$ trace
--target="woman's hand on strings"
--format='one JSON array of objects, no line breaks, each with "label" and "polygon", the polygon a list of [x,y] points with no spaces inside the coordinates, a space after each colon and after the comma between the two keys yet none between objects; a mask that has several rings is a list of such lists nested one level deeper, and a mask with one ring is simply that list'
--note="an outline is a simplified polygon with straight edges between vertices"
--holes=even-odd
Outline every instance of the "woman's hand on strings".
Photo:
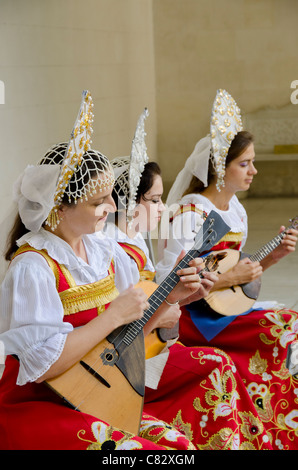
[{"label": "woman's hand on strings", "polygon": [[[272,257],[275,263],[277,262],[284,257],[291,253],[295,251],[297,243],[298,235],[298,231],[292,228],[291,227],[285,234],[279,246],[272,251]],[[279,234],[283,232],[286,228],[284,226],[280,226]]]},{"label": "woman's hand on strings", "polygon": [[142,318],[144,310],[149,309],[149,304],[145,292],[140,288],[135,288],[131,286],[120,294],[115,300],[113,300],[108,308],[111,321],[114,324],[115,328],[122,325],[127,324],[135,320]]},{"label": "woman's hand on strings", "polygon": [[[180,278],[180,280],[176,286],[168,296],[167,299],[170,303],[174,303],[178,301],[182,301],[197,292],[201,287],[201,278],[199,274],[203,267],[203,260],[200,258],[194,258],[189,262],[189,266],[185,268],[178,270],[177,274]],[[177,259],[176,265],[182,260],[186,253],[184,249],[180,254]]]},{"label": "woman's hand on strings", "polygon": [[234,286],[236,286],[254,281],[261,276],[263,272],[263,268],[258,261],[253,262],[248,258],[242,258],[235,266],[225,273],[219,275],[219,280],[215,284],[212,290],[214,291],[223,288]]},{"label": "woman's hand on strings", "polygon": [[180,303],[181,306],[189,304],[189,303],[197,301],[206,297],[209,293],[213,287],[214,285],[218,280],[219,279],[217,274],[213,272],[205,272],[203,273],[203,277],[201,280],[200,288],[194,293],[187,298],[182,300]]},{"label": "woman's hand on strings", "polygon": [[144,333],[145,337],[149,333],[156,328],[165,328],[169,329],[174,328],[177,323],[180,319],[181,313],[180,307],[178,303],[171,306],[163,302],[150,319],[144,327]]}]

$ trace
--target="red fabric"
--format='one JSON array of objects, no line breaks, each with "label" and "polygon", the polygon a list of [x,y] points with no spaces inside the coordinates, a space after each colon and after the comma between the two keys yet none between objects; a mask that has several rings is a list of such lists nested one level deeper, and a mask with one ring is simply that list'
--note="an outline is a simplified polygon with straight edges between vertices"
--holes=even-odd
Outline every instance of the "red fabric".
[{"label": "red fabric", "polygon": [[157,390],[146,388],[144,411],[159,416],[164,420],[175,426],[189,438],[199,450],[235,450],[239,449],[248,450],[272,449],[270,440],[240,377],[231,359],[223,351],[210,347],[186,347],[181,344],[177,343],[170,348],[170,354]]}]

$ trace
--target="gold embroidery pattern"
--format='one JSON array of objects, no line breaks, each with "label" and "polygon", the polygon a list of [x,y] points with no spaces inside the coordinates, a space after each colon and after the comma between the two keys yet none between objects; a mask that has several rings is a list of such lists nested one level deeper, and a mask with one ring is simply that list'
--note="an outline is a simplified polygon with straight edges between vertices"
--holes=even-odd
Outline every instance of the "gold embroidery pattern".
[{"label": "gold embroidery pattern", "polygon": [[84,441],[89,444],[86,450],[105,450],[109,451],[118,450],[134,450],[141,449],[142,447],[141,443],[134,439],[134,435],[128,432],[119,430],[100,421],[95,421],[97,422],[92,423],[91,430],[93,435],[96,440],[95,442],[82,437],[87,433],[83,430],[79,431],[77,435],[80,440]]},{"label": "gold embroidery pattern", "polygon": [[[199,450],[216,450],[259,449],[269,441],[269,437],[265,434],[263,422],[255,415],[250,412],[241,411],[241,403],[239,394],[237,390],[237,382],[234,374],[236,369],[230,358],[221,350],[213,349],[211,354],[206,354],[206,347],[205,354],[202,350],[198,352],[197,357],[192,353],[193,358],[199,360],[202,365],[210,361],[214,361],[214,368],[207,378],[202,380],[200,387],[205,390],[204,396],[201,394],[194,399],[193,404],[194,409],[200,414],[201,435],[205,439],[205,443],[196,445]],[[216,426],[220,430],[212,434],[213,423],[220,421],[224,423],[233,423],[234,427],[224,426]]]},{"label": "gold embroidery pattern", "polygon": [[286,366],[285,352],[288,346],[292,341],[297,340],[298,324],[298,316],[295,311],[283,310],[267,311],[259,321],[259,325],[265,330],[259,334],[259,338],[264,347],[260,346],[250,358],[248,369],[251,374],[255,376],[255,382],[253,379],[246,384],[248,392],[252,399],[258,412],[260,418],[266,426],[267,434],[270,436],[274,446],[280,449],[285,449],[289,448],[289,442],[293,442],[298,436],[298,377],[291,376]]}]

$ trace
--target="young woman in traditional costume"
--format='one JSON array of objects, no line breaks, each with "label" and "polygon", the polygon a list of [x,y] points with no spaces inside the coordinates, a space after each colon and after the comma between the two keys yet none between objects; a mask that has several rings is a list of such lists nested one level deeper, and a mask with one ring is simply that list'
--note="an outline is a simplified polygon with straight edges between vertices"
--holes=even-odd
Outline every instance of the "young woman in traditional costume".
[{"label": "young woman in traditional costume", "polygon": [[297,221],[294,220],[290,228],[281,227],[279,234],[253,257],[239,256],[244,247],[247,236],[247,214],[235,193],[248,190],[256,174],[253,136],[242,128],[240,111],[232,97],[224,90],[218,90],[213,107],[210,134],[199,141],[170,190],[167,201],[168,206],[179,205],[170,222],[170,237],[163,242],[160,260],[157,265],[157,281],[161,281],[173,267],[175,258],[182,248],[187,250],[204,219],[212,210],[217,212],[231,228],[229,233],[214,246],[212,250],[226,253],[226,257],[218,267],[218,280],[205,300],[184,307],[180,322],[180,339],[186,345],[203,345],[221,348],[232,357],[269,435],[273,448],[296,449],[298,444],[297,430],[298,408],[297,394],[298,384],[297,377],[291,376],[286,366],[287,349],[290,343],[297,339],[298,325],[297,312],[276,307],[273,302],[270,308],[266,304],[256,302],[260,279],[264,271],[294,250],[297,242]]},{"label": "young woman in traditional costume", "polygon": [[[271,449],[269,439],[265,432],[254,406],[232,361],[224,351],[211,347],[185,347],[177,339],[166,342],[165,337],[162,344],[155,335],[156,349],[152,345],[152,338],[148,335],[147,352],[149,356],[146,363],[149,378],[146,383],[144,411],[159,416],[183,432],[190,439],[197,449]],[[163,186],[160,168],[157,163],[148,161],[144,139],[144,119],[148,113],[146,109],[139,119],[136,133],[137,146],[133,140],[131,156],[115,158],[111,163],[114,169],[116,179],[113,194],[118,210],[108,221],[104,230],[107,236],[114,238],[130,257],[132,263],[138,266],[141,281],[150,282],[155,277],[155,270],[147,246],[141,232],[146,233],[155,229],[165,208],[162,202]],[[172,305],[168,312],[168,317],[157,326],[168,329],[174,327],[181,314],[179,305]],[[206,273],[202,281],[202,288],[197,294],[198,298],[207,295],[216,278],[213,273]]]},{"label": "young woman in traditional costume", "polygon": [[[95,232],[103,229],[108,213],[116,210],[112,195],[114,175],[108,159],[89,147],[92,128],[92,99],[89,92],[84,92],[80,111],[69,143],[56,145],[48,151],[39,165],[27,167],[16,183],[14,190],[19,212],[15,227],[11,233],[6,256],[11,262],[1,287],[0,320],[0,344],[6,356],[5,368],[0,383],[0,449],[100,449],[116,450],[151,449],[193,449],[191,442],[173,427],[154,417],[142,413],[142,406],[132,410],[128,420],[136,414],[138,426],[136,433],[109,422],[110,411],[117,409],[119,415],[130,406],[130,398],[123,402],[125,395],[123,387],[111,400],[105,390],[115,390],[114,382],[109,383],[102,375],[103,370],[115,370],[114,364],[117,359],[116,348],[105,347],[93,362],[86,359],[91,351],[118,327],[125,332],[124,326],[143,317],[143,312],[148,307],[147,297],[141,289],[133,288],[138,279],[138,269],[129,266],[129,258],[114,240],[98,239]],[[170,303],[188,296],[201,286],[197,271],[198,261],[193,259],[192,265],[182,271],[183,278],[167,298]],[[132,368],[124,356],[129,348],[123,349],[124,338],[120,345],[118,332],[113,342],[121,349],[118,362],[137,391],[138,404],[142,399],[142,379],[131,377],[135,369],[144,370],[141,351]],[[102,416],[84,411],[93,392],[96,398],[93,405],[103,404]],[[61,379],[65,377],[64,383],[70,390],[66,393],[60,393]],[[80,389],[79,403],[68,395],[76,394]],[[150,318],[144,327],[144,334],[150,331]],[[92,381],[92,387],[83,390],[87,379]],[[68,400],[70,406],[66,405],[61,396]],[[130,393],[132,389],[124,379]],[[169,307],[164,303],[164,311]]]}]

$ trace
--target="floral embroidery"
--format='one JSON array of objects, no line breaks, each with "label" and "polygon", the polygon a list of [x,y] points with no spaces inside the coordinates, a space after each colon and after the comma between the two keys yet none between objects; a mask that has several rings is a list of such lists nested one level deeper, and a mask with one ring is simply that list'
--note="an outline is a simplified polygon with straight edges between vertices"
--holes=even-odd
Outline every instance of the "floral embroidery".
[{"label": "floral embroidery", "polygon": [[[273,337],[278,339],[280,344],[285,349],[289,343],[296,339],[297,334],[298,330],[298,323],[297,314],[293,312],[289,313],[288,311],[278,310],[272,312],[267,312],[264,316],[274,325],[270,327],[270,332]],[[267,338],[264,334],[260,337],[265,343]]]},{"label": "floral embroidery", "polygon": [[[205,395],[206,403],[212,407],[215,421],[218,416],[229,416],[236,408],[236,403],[239,398],[239,394],[236,390],[236,383],[231,370],[227,370],[221,375],[219,369],[215,369],[209,376],[209,377],[214,388],[207,390]],[[198,396],[194,401],[194,408],[198,411],[208,412],[209,410],[201,405],[200,399]]]},{"label": "floral embroidery", "polygon": [[145,417],[146,419],[141,422],[140,432],[140,436],[155,443],[159,442],[162,438],[166,438],[166,440],[173,443],[177,443],[180,437],[181,437],[181,433],[176,429],[170,425],[168,425],[162,421],[149,417]]},{"label": "floral embroidery", "polygon": [[222,428],[219,432],[212,436],[205,445],[199,445],[198,448],[200,450],[237,450],[239,447],[239,437],[237,434],[235,437],[233,431],[229,428]]},{"label": "floral embroidery", "polygon": [[264,359],[261,359],[259,351],[257,350],[255,355],[249,360],[249,370],[252,374],[256,374],[261,375],[266,371],[268,363],[268,361]]},{"label": "floral embroidery", "polygon": [[274,394],[271,394],[269,390],[267,385],[263,384],[259,384],[255,382],[251,382],[248,386],[247,390],[252,399],[253,403],[254,403],[259,415],[263,422],[270,422],[274,416],[271,404],[271,399]]},{"label": "floral embroidery", "polygon": [[[128,432],[121,431],[100,421],[95,421],[97,422],[92,423],[91,429],[96,442],[86,441],[90,443],[86,450],[107,450],[111,451],[116,450],[132,450],[141,449],[142,447],[141,443],[133,439],[134,435]],[[86,440],[81,437],[86,433],[83,430],[78,433],[78,437],[82,440]]]},{"label": "floral embroidery", "polygon": [[[284,350],[292,342],[297,338],[298,326],[297,313],[280,310],[265,313],[264,317],[271,322],[268,324],[263,318],[259,323],[270,331],[270,337],[264,333],[259,334],[261,341],[271,348],[273,360],[270,366],[270,371],[268,360],[263,358],[258,350],[249,360],[249,372],[261,378],[261,382],[251,382],[247,385],[247,389],[256,407],[259,416],[263,423],[269,423],[268,435],[274,432],[275,437],[274,444],[280,449],[286,447],[278,437],[282,433],[286,433],[289,439],[292,432],[298,437],[298,409],[291,409],[294,403],[298,404],[298,390],[296,387],[297,377],[291,376],[286,366],[286,359],[280,360],[280,353],[278,345]],[[276,402],[275,398],[277,391],[285,397]],[[290,405],[288,394],[292,395],[292,405]],[[272,363],[279,366],[275,371]]]}]

